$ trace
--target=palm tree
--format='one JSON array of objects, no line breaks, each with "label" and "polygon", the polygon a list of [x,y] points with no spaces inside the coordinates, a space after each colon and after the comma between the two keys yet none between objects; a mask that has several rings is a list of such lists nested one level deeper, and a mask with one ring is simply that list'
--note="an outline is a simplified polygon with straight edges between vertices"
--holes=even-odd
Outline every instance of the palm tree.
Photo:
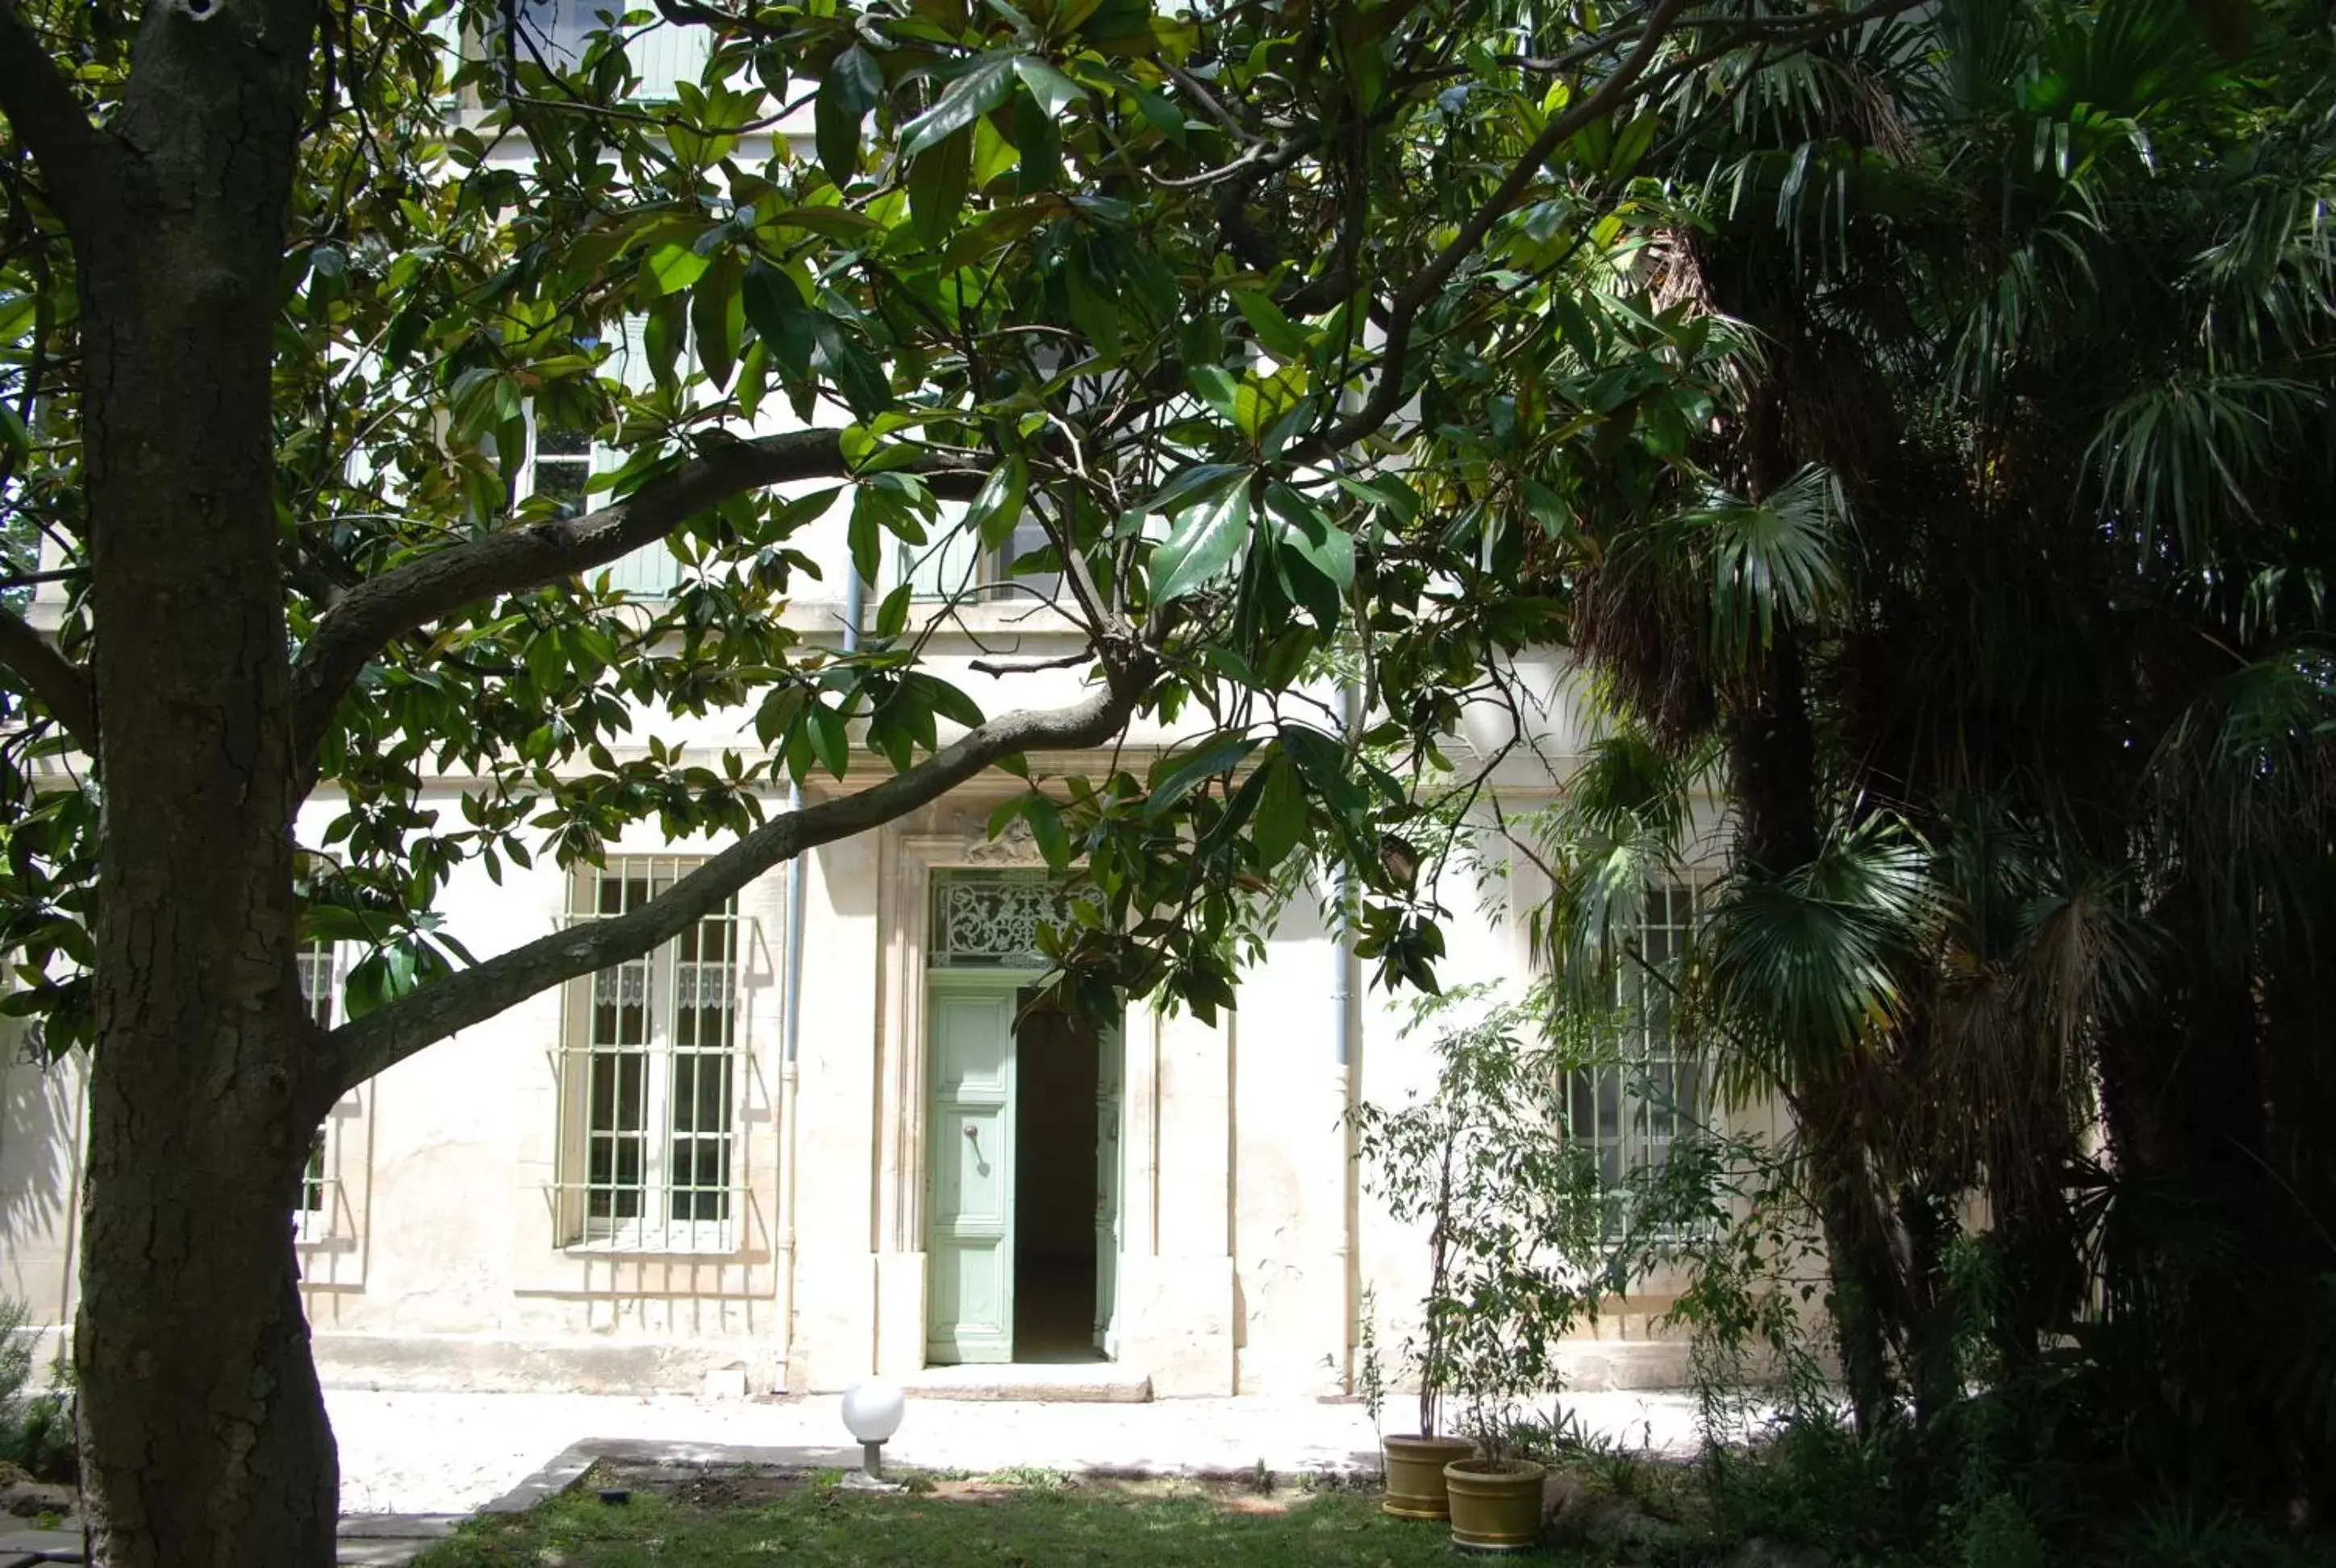
[{"label": "palm tree", "polygon": [[[1788,1101],[1832,1260],[1835,1324],[1859,1421],[1944,1431],[1974,1369],[1986,1371],[2037,1442],[2050,1412],[2074,1409],[2162,1478],[2279,1501],[2336,1475],[2336,1153],[2319,1134],[2336,1112],[2336,963],[2319,921],[2336,884],[2336,489],[2329,374],[2336,346],[2336,93],[2319,8],[2270,5],[2236,59],[2224,56],[2173,0],[1965,0],[1907,13],[1767,67],[1683,83],[1658,166],[1680,221],[1659,264],[1668,289],[1748,330],[1706,438],[1645,505],[1581,510],[1581,533],[1543,564],[1563,585],[1568,630],[1639,742],[1678,758],[1716,746],[1732,804],[1731,867],[1700,943],[1691,983],[1727,1082]],[[1974,1244],[1988,1263],[1979,1300],[1950,1260]],[[1575,899],[1555,923],[1590,921],[1595,901]]]}]

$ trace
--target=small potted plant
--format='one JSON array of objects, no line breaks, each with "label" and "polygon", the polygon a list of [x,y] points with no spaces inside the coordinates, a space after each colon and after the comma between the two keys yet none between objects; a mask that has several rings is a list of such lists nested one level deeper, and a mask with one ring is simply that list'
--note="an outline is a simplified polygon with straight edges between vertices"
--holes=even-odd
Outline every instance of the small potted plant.
[{"label": "small potted plant", "polygon": [[[1449,1517],[1460,1544],[1499,1550],[1530,1545],[1540,1536],[1543,1466],[1513,1455],[1511,1401],[1554,1390],[1556,1344],[1591,1302],[1582,1283],[1594,1274],[1597,1203],[1584,1201],[1584,1183],[1595,1178],[1562,1137],[1562,1077],[1526,1040],[1543,1032],[1543,1008],[1504,1003],[1483,1008],[1475,1021],[1447,1028],[1434,1041],[1439,1069],[1435,1091],[1392,1112],[1368,1105],[1356,1108],[1358,1154],[1369,1164],[1369,1186],[1397,1221],[1426,1224],[1429,1267],[1419,1326],[1405,1344],[1405,1365],[1420,1388],[1417,1433],[1383,1436],[1388,1512],[1408,1517]],[[1482,987],[1422,1004],[1422,1020],[1476,1007],[1487,995]],[[1447,1431],[1440,1422],[1447,1397],[1456,1393],[1464,1405],[1465,1435]]]},{"label": "small potted plant", "polygon": [[[1444,1296],[1450,1254],[1447,1218],[1451,1193],[1452,1140],[1446,1136],[1435,1154],[1433,1183],[1417,1187],[1404,1177],[1394,1177],[1379,1189],[1399,1219],[1428,1221],[1429,1281],[1420,1330],[1406,1341],[1404,1359],[1417,1387],[1417,1427],[1411,1435],[1381,1434],[1386,1490],[1384,1510],[1399,1517],[1441,1519],[1448,1514],[1445,1466],[1475,1452],[1473,1441],[1439,1431],[1446,1359],[1443,1338],[1445,1316],[1436,1309]],[[1358,1107],[1358,1120],[1399,1137],[1423,1129],[1400,1125],[1392,1118],[1371,1122],[1369,1107]],[[1370,1380],[1378,1382],[1374,1344]]]}]

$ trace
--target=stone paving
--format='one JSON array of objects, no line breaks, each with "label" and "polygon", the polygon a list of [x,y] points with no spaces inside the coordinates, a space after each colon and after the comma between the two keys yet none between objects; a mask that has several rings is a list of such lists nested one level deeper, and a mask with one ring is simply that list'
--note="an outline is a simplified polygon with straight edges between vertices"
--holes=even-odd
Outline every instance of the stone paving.
[{"label": "stone paving", "polygon": [[[343,1508],[348,1513],[455,1513],[474,1509],[501,1495],[569,1445],[596,1438],[779,1450],[807,1465],[856,1463],[834,1395],[763,1401],[569,1395],[407,1393],[333,1389],[326,1396],[341,1451]],[[911,1395],[906,1420],[887,1451],[890,1461],[912,1467],[980,1472],[1014,1465],[1065,1471],[1100,1469],[1176,1473],[1248,1471],[1261,1463],[1278,1472],[1375,1467],[1377,1436],[1360,1405],[1296,1398],[1175,1399],[1138,1405],[930,1399]],[[1631,1447],[1685,1454],[1698,1446],[1694,1401],[1683,1395],[1620,1392],[1571,1395],[1565,1402],[1588,1428]],[[1391,1403],[1389,1426],[1402,1430],[1406,1410]]]}]

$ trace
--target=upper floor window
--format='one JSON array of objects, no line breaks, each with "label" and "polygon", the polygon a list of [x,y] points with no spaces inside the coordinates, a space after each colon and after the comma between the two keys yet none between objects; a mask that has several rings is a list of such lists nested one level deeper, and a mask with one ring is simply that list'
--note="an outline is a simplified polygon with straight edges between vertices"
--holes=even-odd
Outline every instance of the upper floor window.
[{"label": "upper floor window", "polygon": [[672,23],[649,6],[628,7],[624,0],[520,0],[510,12],[511,55],[518,60],[569,71],[582,63],[596,35],[613,33],[624,39],[627,57],[638,82],[636,97],[655,101],[672,99],[676,82],[699,80],[710,52],[706,28]]},{"label": "upper floor window", "polygon": [[[734,900],[695,922],[662,947],[570,984],[562,1066],[560,1191],[562,1231],[567,1242],[627,1251],[725,1251],[733,1249],[744,1188],[738,1113],[743,1075],[739,1000],[741,925]],[[583,871],[577,880],[572,919],[588,920],[628,914],[671,887],[695,863],[668,857],[611,858],[603,869]]]},{"label": "upper floor window", "polygon": [[1059,569],[1046,569],[1033,559],[1053,549],[1051,538],[1035,516],[1025,513],[1002,547],[984,550],[978,537],[961,528],[946,525],[922,546],[903,546],[902,570],[915,599],[957,602],[976,600],[1031,603],[1058,596],[1064,577]]},{"label": "upper floor window", "polygon": [[1698,1063],[1682,1050],[1674,1024],[1672,977],[1691,937],[1697,900],[1690,887],[1671,885],[1645,889],[1639,920],[1616,963],[1615,997],[1622,1019],[1622,1042],[1617,1061],[1569,1069],[1565,1089],[1567,1135],[1592,1151],[1611,1230],[1621,1227],[1632,1184],[1662,1169],[1675,1142],[1698,1125],[1705,1109],[1706,1087]]},{"label": "upper floor window", "polygon": [[[599,443],[589,432],[568,428],[538,418],[530,405],[528,415],[530,449],[521,474],[518,500],[541,499],[552,502],[557,516],[574,517],[607,502],[607,493],[592,494],[587,490],[593,474],[621,465],[622,454]],[[665,542],[660,540],[639,548],[586,575],[594,581],[605,571],[610,589],[622,589],[635,599],[656,599],[669,598],[679,580],[680,563]]]}]

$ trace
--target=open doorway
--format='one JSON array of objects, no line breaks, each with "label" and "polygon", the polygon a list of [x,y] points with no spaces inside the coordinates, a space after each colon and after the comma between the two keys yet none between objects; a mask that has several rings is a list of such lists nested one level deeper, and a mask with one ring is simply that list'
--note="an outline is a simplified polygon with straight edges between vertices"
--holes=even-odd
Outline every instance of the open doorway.
[{"label": "open doorway", "polygon": [[1092,1025],[1057,1008],[1037,1005],[1038,991],[1026,988],[1016,998],[1015,1231],[1013,1356],[1019,1363],[1103,1360],[1097,1343],[1097,1272],[1099,1037]]}]

